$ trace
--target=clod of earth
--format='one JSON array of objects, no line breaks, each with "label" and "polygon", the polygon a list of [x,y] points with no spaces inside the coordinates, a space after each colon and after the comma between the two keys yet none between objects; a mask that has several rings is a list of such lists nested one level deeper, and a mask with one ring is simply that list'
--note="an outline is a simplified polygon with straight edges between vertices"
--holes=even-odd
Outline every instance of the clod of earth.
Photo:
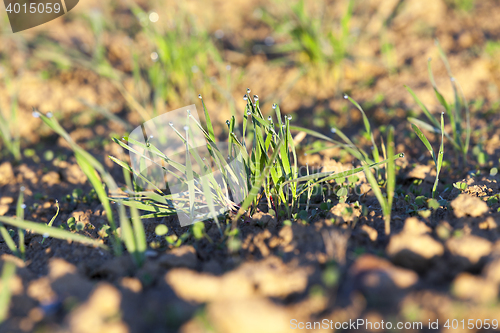
[{"label": "clod of earth", "polygon": [[454,213],[457,218],[460,218],[468,215],[474,217],[478,217],[488,212],[489,210],[488,206],[485,202],[478,198],[467,194],[461,194],[451,202],[451,206],[453,209]]},{"label": "clod of earth", "polygon": [[425,223],[420,221],[414,217],[406,219],[403,230],[399,234],[391,236],[389,243],[386,249],[387,253],[393,262],[399,265],[419,271],[425,270],[431,267],[431,262],[444,254],[444,247],[440,242],[436,240],[429,234],[431,230]]}]

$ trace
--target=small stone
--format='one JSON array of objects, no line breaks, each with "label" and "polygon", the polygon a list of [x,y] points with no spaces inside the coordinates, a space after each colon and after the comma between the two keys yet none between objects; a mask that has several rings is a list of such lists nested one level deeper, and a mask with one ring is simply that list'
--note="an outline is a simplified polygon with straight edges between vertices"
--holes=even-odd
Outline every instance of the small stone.
[{"label": "small stone", "polygon": [[273,228],[277,226],[277,222],[276,218],[272,215],[267,213],[262,212],[258,212],[252,216],[252,224],[261,224],[265,226]]},{"label": "small stone", "polygon": [[0,204],[0,216],[2,216],[6,214],[9,210],[9,206],[8,205]]},{"label": "small stone", "polygon": [[472,235],[467,235],[459,238],[457,237],[450,238],[446,243],[446,246],[449,251],[461,261],[465,268],[469,268],[474,266],[479,263],[482,259],[486,257],[490,254],[492,247],[491,242],[484,238],[478,236]]},{"label": "small stone", "polygon": [[486,230],[490,230],[498,228],[498,224],[491,216],[486,219],[486,220],[482,222],[478,225],[480,229]]},{"label": "small stone", "polygon": [[6,185],[14,179],[14,174],[13,169],[10,162],[5,162],[1,164],[0,165],[0,186],[2,186]]},{"label": "small stone", "polygon": [[485,202],[478,198],[467,194],[461,194],[451,202],[451,206],[453,210],[456,217],[460,218],[468,215],[474,217],[478,217],[489,211],[489,207]]},{"label": "small stone", "polygon": [[178,248],[173,249],[167,253],[162,255],[158,260],[159,265],[169,268],[174,267],[185,267],[194,269],[197,265],[197,261],[196,250],[191,246],[186,245]]},{"label": "small stone", "polygon": [[385,275],[391,279],[395,286],[399,288],[408,288],[414,285],[418,280],[418,275],[413,271],[395,266],[387,260],[370,254],[364,254],[355,261],[349,270],[350,275],[355,276],[365,275],[368,273],[376,273],[381,275]]},{"label": "small stone", "polygon": [[431,230],[422,222],[415,218],[407,218],[402,232],[391,237],[388,245],[386,251],[393,263],[419,271],[424,271],[429,267],[432,261],[444,254],[444,246],[427,233]]},{"label": "small stone", "polygon": [[50,171],[42,176],[41,181],[49,186],[54,186],[54,185],[59,183],[60,182],[60,178],[58,173],[54,171]]},{"label": "small stone", "polygon": [[363,225],[361,228],[361,230],[367,234],[368,238],[372,241],[376,241],[378,237],[378,235],[377,231],[373,228],[367,225]]},{"label": "small stone", "polygon": [[330,212],[327,214],[327,218],[330,219],[332,218],[335,219],[335,224],[339,225],[344,223],[351,224],[357,222],[361,214],[360,210],[355,208],[351,205],[344,203],[339,203],[331,208]]},{"label": "small stone", "polygon": [[455,279],[452,284],[452,293],[457,297],[463,300],[469,300],[474,301],[478,303],[492,303],[496,301],[498,293],[498,288],[497,284],[492,281],[485,280],[484,278],[467,273],[460,273]]}]

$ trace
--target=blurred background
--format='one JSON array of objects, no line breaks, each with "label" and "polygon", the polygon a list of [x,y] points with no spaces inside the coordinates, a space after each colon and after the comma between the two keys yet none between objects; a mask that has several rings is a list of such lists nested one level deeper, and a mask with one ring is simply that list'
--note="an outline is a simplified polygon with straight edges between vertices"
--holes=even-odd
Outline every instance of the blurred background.
[{"label": "blurred background", "polygon": [[428,78],[427,59],[431,58],[437,84],[448,99],[452,97],[451,86],[434,44],[436,38],[448,55],[452,71],[474,108],[494,111],[498,108],[500,76],[498,70],[500,22],[496,17],[500,10],[497,0],[444,0],[423,2],[418,0],[319,1],[196,1],[169,2],[157,1],[106,1],[82,0],[76,8],[63,17],[24,32],[11,34],[5,11],[0,17],[0,109],[14,136],[19,132],[21,147],[37,144],[47,131],[39,120],[30,116],[34,107],[45,113],[52,112],[79,142],[84,136],[89,147],[106,145],[103,139],[114,133],[121,134],[155,115],[198,102],[198,94],[202,95],[211,115],[222,125],[231,114],[242,114],[245,103],[242,98],[247,88],[259,96],[263,109],[270,114],[272,103],[279,103],[283,112],[297,115],[294,121],[306,127],[329,129],[332,124],[342,127],[361,120],[348,112],[350,107],[342,98],[345,92],[363,104],[376,126],[407,117],[407,109],[414,104],[402,84],[408,84],[432,110],[437,104]]}]

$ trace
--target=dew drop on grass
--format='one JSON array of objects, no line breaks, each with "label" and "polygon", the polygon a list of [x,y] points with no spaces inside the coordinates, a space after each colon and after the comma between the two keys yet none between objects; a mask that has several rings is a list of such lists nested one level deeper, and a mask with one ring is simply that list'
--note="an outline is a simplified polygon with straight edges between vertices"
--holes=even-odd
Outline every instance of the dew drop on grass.
[{"label": "dew drop on grass", "polygon": [[149,136],[150,140],[151,139],[155,137],[152,135]]},{"label": "dew drop on grass", "polygon": [[272,117],[270,116],[268,116],[268,121],[272,121]]},{"label": "dew drop on grass", "polygon": [[24,205],[23,203],[21,206],[22,209],[25,209],[26,207],[25,203]]},{"label": "dew drop on grass", "polygon": [[275,102],[272,107],[274,109],[276,109],[277,105]]},{"label": "dew drop on grass", "polygon": [[251,115],[253,113],[251,111],[247,111],[247,115]]},{"label": "dew drop on grass", "polygon": [[202,99],[202,95],[200,93],[198,96],[199,99]]},{"label": "dew drop on grass", "polygon": [[247,90],[247,94],[249,94],[251,92],[250,88],[247,88],[246,92]]},{"label": "dew drop on grass", "polygon": [[292,116],[290,114],[287,118],[288,120],[292,120]]},{"label": "dew drop on grass", "polygon": [[33,117],[38,118],[40,117],[40,115],[37,111],[33,111],[32,114]]},{"label": "dew drop on grass", "polygon": [[169,124],[172,128],[174,124],[173,123],[173,122],[169,122]]},{"label": "dew drop on grass", "polygon": [[52,118],[52,114],[53,113],[49,112],[45,115],[49,118]]},{"label": "dew drop on grass", "polygon": [[189,127],[188,126],[184,126],[183,129],[186,131],[188,131]]},{"label": "dew drop on grass", "polygon": [[246,94],[243,96],[243,100],[246,101],[248,100],[248,96]]},{"label": "dew drop on grass", "polygon": [[444,112],[440,113],[443,115],[446,113]]},{"label": "dew drop on grass", "polygon": [[253,97],[255,101],[258,101],[259,99],[258,95],[254,95]]},{"label": "dew drop on grass", "polygon": [[454,79],[456,78],[452,77],[449,79],[453,82],[456,80]]},{"label": "dew drop on grass", "polygon": [[348,95],[346,94],[345,93],[343,97],[345,98],[343,99],[348,99]]},{"label": "dew drop on grass", "polygon": [[400,157],[402,158],[406,156],[405,155],[404,153],[400,153],[399,156]]},{"label": "dew drop on grass", "polygon": [[230,123],[229,120],[226,120],[226,123],[229,127]]},{"label": "dew drop on grass", "polygon": [[330,129],[331,133],[336,133],[336,128],[333,127]]},{"label": "dew drop on grass", "polygon": [[21,186],[20,189],[21,192],[24,192],[25,191],[25,187],[23,186]]}]

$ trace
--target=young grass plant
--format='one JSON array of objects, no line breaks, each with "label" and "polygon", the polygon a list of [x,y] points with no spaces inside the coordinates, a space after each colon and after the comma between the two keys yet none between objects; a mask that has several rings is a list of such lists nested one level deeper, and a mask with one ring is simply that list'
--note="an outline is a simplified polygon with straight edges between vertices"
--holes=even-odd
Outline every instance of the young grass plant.
[{"label": "young grass plant", "polygon": [[437,188],[439,181],[439,176],[442,165],[444,153],[444,146],[443,148],[444,142],[444,113],[442,113],[441,116],[440,133],[441,131],[441,142],[437,157],[430,143],[426,137],[420,129],[415,124],[411,124],[414,131],[419,138],[423,143],[431,155],[436,167],[436,178],[432,190],[432,198],[435,199]]},{"label": "young grass plant", "polygon": [[392,206],[395,190],[395,167],[394,144],[394,129],[391,125],[388,130],[387,145],[387,153],[389,157],[387,165],[386,193],[384,196],[379,186],[377,179],[369,169],[365,163],[364,168],[364,172],[369,183],[378,201],[381,206],[384,217],[385,229],[385,234],[389,235],[391,231],[391,225],[390,227]]},{"label": "young grass plant", "polygon": [[[328,141],[342,148],[361,161],[362,165],[361,167],[345,172],[333,175],[337,179],[350,176],[359,171],[364,171],[373,191],[381,206],[384,216],[386,234],[390,234],[390,226],[392,205],[395,189],[395,159],[404,157],[404,153],[394,154],[394,130],[392,126],[389,129],[387,144],[387,148],[382,144],[382,151],[385,159],[381,161],[378,148],[371,127],[369,120],[361,106],[353,99],[347,95],[343,97],[348,100],[361,112],[365,131],[365,136],[372,142],[372,157],[362,148],[355,145],[340,129],[333,127],[331,132],[336,134],[341,138],[343,142],[337,141],[317,132],[298,127],[294,127],[294,129],[302,131],[321,139]],[[386,195],[384,196],[379,186],[379,175],[376,171],[376,178],[369,169],[373,168],[377,171],[379,166],[387,163],[386,172]]]},{"label": "young grass plant", "polygon": [[[296,150],[291,133],[292,128],[298,129],[290,126],[291,115],[282,117],[279,105],[272,105],[276,119],[271,115],[265,118],[260,107],[258,95],[251,97],[249,88],[244,98],[246,102],[240,138],[236,134],[238,127],[234,116],[226,122],[228,129],[227,143],[228,151],[222,150],[216,142],[211,120],[204,103],[201,97],[207,125],[207,131],[188,111],[186,118],[185,134],[177,131],[172,122],[170,125],[182,140],[186,148],[186,158],[184,164],[174,161],[151,142],[140,143],[128,136],[123,141],[114,139],[115,142],[138,157],[155,165],[168,174],[175,174],[177,180],[181,182],[185,191],[185,197],[166,194],[142,174],[124,162],[112,156],[109,157],[128,172],[152,186],[153,191],[135,191],[129,186],[129,198],[121,198],[123,204],[148,212],[140,218],[158,217],[178,214],[189,217],[190,223],[213,218],[218,225],[218,216],[229,211],[236,211],[233,220],[233,228],[241,216],[246,214],[250,217],[262,204],[279,216],[291,218],[293,212],[300,210],[302,194],[310,197],[311,189],[319,184],[335,179],[348,177],[356,173],[364,171],[365,166],[339,173],[323,172],[300,176],[298,170],[298,162]],[[193,149],[190,139],[193,127],[202,132],[211,158],[222,175],[221,182],[215,181],[211,173],[205,168],[197,172],[193,171],[193,160],[199,165],[204,165],[196,149]],[[378,161],[378,151],[374,162],[365,158],[358,150],[347,147],[364,161],[368,160],[368,169],[387,163],[389,159]],[[235,185],[240,192],[241,203],[234,198]],[[307,133],[321,137],[321,133],[299,128]],[[237,166],[225,162],[226,158],[238,160]],[[327,140],[334,141],[325,136]]]},{"label": "young grass plant", "polygon": [[74,153],[78,164],[91,183],[106,212],[106,216],[108,220],[111,231],[111,241],[113,250],[116,255],[120,255],[122,251],[122,240],[137,265],[141,265],[145,257],[145,235],[142,223],[139,222],[134,211],[132,211],[132,225],[126,215],[124,206],[119,204],[117,209],[120,221],[121,237],[119,236],[114,218],[110,200],[106,191],[105,184],[112,193],[118,191],[118,187],[113,179],[100,162],[73,141],[67,132],[61,126],[55,118],[38,113],[43,122],[67,141]]},{"label": "young grass plant", "polygon": [[[342,84],[343,69],[342,64],[347,58],[353,56],[349,52],[352,45],[353,36],[350,29],[354,6],[354,0],[348,1],[347,7],[336,28],[325,14],[329,6],[328,1],[318,1],[322,12],[312,14],[307,11],[307,1],[300,0],[290,4],[287,1],[286,8],[290,8],[289,12],[283,14],[279,13],[275,14],[265,10],[262,20],[271,26],[273,30],[282,35],[289,37],[290,41],[282,45],[273,46],[270,50],[271,52],[291,54],[296,62],[308,69],[301,74],[315,75],[319,81],[329,77],[335,78],[334,84],[338,86]],[[326,70],[328,74],[324,75]]]},{"label": "young grass plant", "polygon": [[[436,40],[440,56],[446,68],[450,79],[454,94],[454,104],[449,104],[445,99],[438,89],[434,79],[431,67],[431,58],[428,62],[428,70],[430,79],[437,99],[444,109],[450,120],[450,124],[452,129],[452,135],[444,131],[444,134],[452,145],[456,153],[457,157],[460,155],[465,166],[467,162],[467,155],[469,150],[471,130],[470,119],[470,110],[460,85],[456,81],[452,74],[446,55]],[[435,118],[416,95],[411,88],[405,86],[427,118],[430,123],[411,117],[407,118],[411,123],[432,132],[441,133],[440,123],[436,117]],[[465,114],[465,126],[463,123],[463,117]]]}]

